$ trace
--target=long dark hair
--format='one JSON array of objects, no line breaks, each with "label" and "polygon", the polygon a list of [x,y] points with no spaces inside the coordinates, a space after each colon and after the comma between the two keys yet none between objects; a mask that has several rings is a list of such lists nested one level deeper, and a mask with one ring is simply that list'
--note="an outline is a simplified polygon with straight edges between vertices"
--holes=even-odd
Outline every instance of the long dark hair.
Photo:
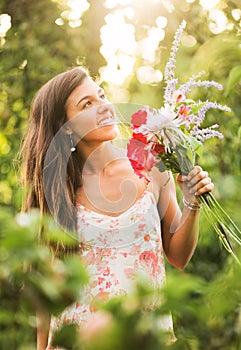
[{"label": "long dark hair", "polygon": [[76,87],[81,84],[88,75],[88,71],[81,67],[77,67],[58,75],[49,81],[39,90],[34,99],[31,106],[29,122],[29,126],[24,139],[21,152],[22,156],[22,164],[24,185],[28,188],[27,195],[23,203],[23,210],[27,211],[33,208],[38,208],[42,214],[51,213],[55,220],[65,229],[73,232],[76,228],[75,201],[75,197],[76,189],[80,186],[81,176],[80,170],[77,164],[77,153],[70,154],[70,143],[69,136],[64,131],[62,127],[67,122],[66,111],[66,102],[69,96]]}]

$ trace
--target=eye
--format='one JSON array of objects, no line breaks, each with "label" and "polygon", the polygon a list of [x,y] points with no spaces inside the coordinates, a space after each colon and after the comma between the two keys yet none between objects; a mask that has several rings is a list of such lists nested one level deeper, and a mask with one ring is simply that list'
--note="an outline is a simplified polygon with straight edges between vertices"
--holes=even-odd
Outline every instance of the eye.
[{"label": "eye", "polygon": [[83,109],[91,105],[91,101],[88,100],[84,103],[83,108]]}]

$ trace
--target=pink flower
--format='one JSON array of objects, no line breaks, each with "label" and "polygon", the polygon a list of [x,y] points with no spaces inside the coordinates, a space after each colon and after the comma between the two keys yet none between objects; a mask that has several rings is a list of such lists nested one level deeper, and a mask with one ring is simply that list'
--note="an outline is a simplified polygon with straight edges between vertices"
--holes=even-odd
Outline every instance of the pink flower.
[{"label": "pink flower", "polygon": [[103,276],[109,276],[110,272],[110,268],[107,266],[104,271],[103,274]]},{"label": "pink flower", "polygon": [[180,102],[185,101],[186,98],[184,94],[181,90],[175,90],[173,94],[173,99],[175,103],[179,103]]},{"label": "pink flower", "polygon": [[178,110],[178,115],[185,121],[189,123],[190,123],[190,116],[189,114],[191,110],[191,107],[183,105],[181,105]]},{"label": "pink flower", "polygon": [[150,268],[151,270],[152,275],[156,275],[156,274],[158,271],[158,257],[156,253],[150,250],[149,250],[141,253],[139,257],[140,264],[144,267]]},{"label": "pink flower", "polygon": [[147,145],[140,141],[133,138],[131,138],[127,146],[127,155],[135,172],[140,178],[145,177],[148,181],[148,178],[145,172],[149,172],[152,168],[158,161],[155,156],[156,156],[156,152],[151,152],[147,147]]},{"label": "pink flower", "polygon": [[138,230],[142,231],[145,230],[146,226],[146,224],[139,224],[138,226]]},{"label": "pink flower", "polygon": [[102,284],[105,280],[104,278],[100,277],[98,277],[98,285]]},{"label": "pink flower", "polygon": [[110,281],[106,281],[106,289],[111,287],[112,286],[112,282]]},{"label": "pink flower", "polygon": [[139,110],[131,116],[131,127],[132,129],[136,129],[137,128],[143,124],[145,124],[147,120],[147,112],[145,108],[143,108]]},{"label": "pink flower", "polygon": [[91,250],[84,255],[83,256],[83,261],[84,261],[86,265],[91,265],[95,264],[96,258],[93,250]]}]

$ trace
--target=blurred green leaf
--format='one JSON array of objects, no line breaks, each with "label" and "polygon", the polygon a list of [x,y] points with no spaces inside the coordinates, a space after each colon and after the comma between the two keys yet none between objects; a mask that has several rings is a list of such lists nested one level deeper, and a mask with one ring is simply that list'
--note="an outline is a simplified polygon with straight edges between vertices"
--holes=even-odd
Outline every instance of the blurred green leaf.
[{"label": "blurred green leaf", "polygon": [[61,327],[60,329],[55,332],[52,344],[53,346],[57,346],[69,350],[81,350],[81,347],[79,333],[76,325],[69,323],[71,324],[66,324]]},{"label": "blurred green leaf", "polygon": [[229,73],[229,74],[226,87],[225,90],[225,96],[227,97],[230,93],[233,88],[240,82],[241,78],[241,65],[239,65],[234,67],[233,67]]},{"label": "blurred green leaf", "polygon": [[[86,271],[79,256],[72,256],[62,261],[56,258],[54,260],[49,248],[40,243],[38,236],[39,229],[43,222],[48,222],[47,218],[42,218],[40,214],[36,210],[27,214],[20,214],[16,217],[8,210],[1,207],[0,212],[0,314],[0,349],[30,349],[35,342],[36,336],[35,316],[37,308],[51,313],[58,314],[75,301],[79,299],[84,285],[88,279]],[[48,226],[54,228],[54,234],[57,234],[57,229],[53,224]],[[51,237],[51,230],[48,235]]]}]

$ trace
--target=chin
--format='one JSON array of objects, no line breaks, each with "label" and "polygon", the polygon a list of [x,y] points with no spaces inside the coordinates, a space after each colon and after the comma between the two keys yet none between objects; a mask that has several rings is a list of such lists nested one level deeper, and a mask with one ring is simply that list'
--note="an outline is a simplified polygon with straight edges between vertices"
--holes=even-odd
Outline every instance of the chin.
[{"label": "chin", "polygon": [[101,127],[101,131],[102,137],[103,137],[107,140],[112,140],[116,138],[118,135],[119,137],[119,131],[116,125],[109,125],[111,126],[106,126],[102,128]]}]

